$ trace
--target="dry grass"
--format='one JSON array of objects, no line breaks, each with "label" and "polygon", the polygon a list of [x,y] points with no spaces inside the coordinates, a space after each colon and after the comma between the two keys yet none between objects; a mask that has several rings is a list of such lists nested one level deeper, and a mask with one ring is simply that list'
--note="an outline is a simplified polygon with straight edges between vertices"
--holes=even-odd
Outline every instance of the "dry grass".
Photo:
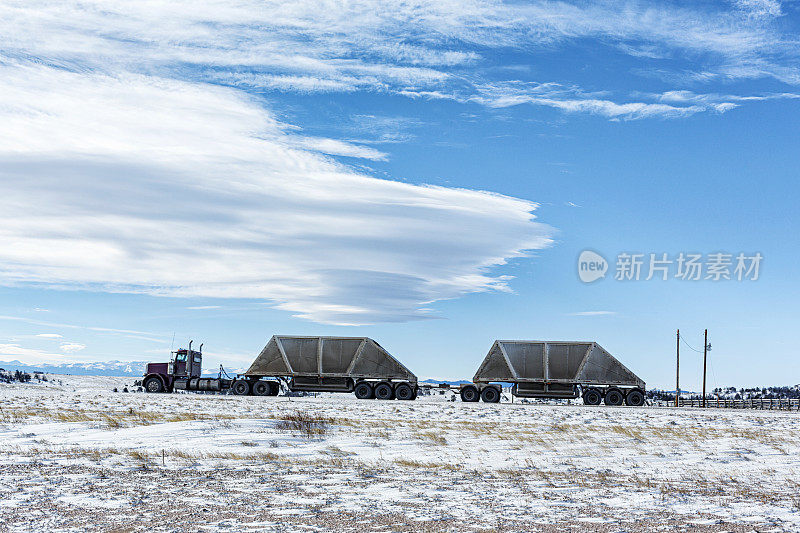
[{"label": "dry grass", "polygon": [[215,420],[226,421],[236,418],[232,415],[221,413],[212,415],[207,413],[195,412],[182,412],[176,413],[144,411],[138,411],[131,407],[115,411],[108,409],[79,409],[63,407],[56,408],[10,408],[0,409],[0,422],[9,424],[16,423],[23,423],[31,420],[52,421],[67,423],[97,423],[101,427],[108,429],[115,429],[160,423],[192,421],[199,420]]},{"label": "dry grass", "polygon": [[145,451],[135,450],[129,450],[127,453],[131,458],[139,462],[144,463],[148,462],[151,458],[150,454]]},{"label": "dry grass", "polygon": [[318,439],[324,437],[327,433],[332,419],[314,415],[307,412],[298,411],[294,413],[281,415],[275,426],[276,429],[283,430],[288,430],[305,438],[312,439]]},{"label": "dry grass", "polygon": [[354,452],[350,452],[343,450],[337,446],[331,445],[324,450],[320,453],[330,456],[335,457],[344,457],[356,455]]},{"label": "dry grass", "polygon": [[403,467],[413,469],[420,469],[436,471],[460,471],[464,469],[461,466],[456,464],[437,462],[424,462],[406,458],[397,458],[392,461],[393,464]]},{"label": "dry grass", "polygon": [[431,444],[438,445],[447,445],[447,440],[441,433],[434,431],[427,431],[416,434],[419,438]]}]

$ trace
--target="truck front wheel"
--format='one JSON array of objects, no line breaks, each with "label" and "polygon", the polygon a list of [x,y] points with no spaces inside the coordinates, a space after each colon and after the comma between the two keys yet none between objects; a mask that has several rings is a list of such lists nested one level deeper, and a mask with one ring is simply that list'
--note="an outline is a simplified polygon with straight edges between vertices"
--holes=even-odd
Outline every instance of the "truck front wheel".
[{"label": "truck front wheel", "polygon": [[159,393],[164,392],[164,387],[162,381],[157,377],[151,377],[144,381],[144,390],[151,393]]}]

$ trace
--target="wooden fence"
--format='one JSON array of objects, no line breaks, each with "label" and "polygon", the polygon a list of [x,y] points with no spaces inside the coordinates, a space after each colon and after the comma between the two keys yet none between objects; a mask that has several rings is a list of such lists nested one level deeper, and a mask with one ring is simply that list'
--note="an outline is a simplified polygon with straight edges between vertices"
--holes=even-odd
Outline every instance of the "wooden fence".
[{"label": "wooden fence", "polygon": [[[706,398],[706,408],[750,409],[770,410],[800,411],[800,399],[742,399],[736,400],[732,399]],[[679,398],[679,407],[703,407],[703,400],[699,399]],[[663,400],[659,400],[655,405],[670,407],[675,405],[674,400],[669,401]]]}]

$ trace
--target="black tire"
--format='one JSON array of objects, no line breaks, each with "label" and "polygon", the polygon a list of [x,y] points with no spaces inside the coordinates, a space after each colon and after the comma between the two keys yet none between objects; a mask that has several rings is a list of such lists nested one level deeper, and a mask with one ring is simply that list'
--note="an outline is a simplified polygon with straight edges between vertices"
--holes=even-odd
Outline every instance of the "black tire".
[{"label": "black tire", "polygon": [[374,394],[376,399],[383,400],[393,400],[395,395],[394,390],[390,384],[386,382],[381,382],[376,385],[374,389]]},{"label": "black tire", "polygon": [[278,396],[278,395],[280,391],[280,386],[278,382],[274,381],[270,381],[266,383],[268,383],[270,389],[268,395],[271,396]]},{"label": "black tire", "polygon": [[361,399],[373,399],[375,396],[373,388],[369,383],[365,382],[361,382],[356,385],[354,391],[356,398]]},{"label": "black tire", "polygon": [[253,395],[260,396],[268,396],[271,390],[269,382],[263,381],[257,381],[252,384],[252,391]]},{"label": "black tire", "polygon": [[242,396],[250,394],[250,383],[245,380],[235,380],[231,388],[234,395]]},{"label": "black tire", "polygon": [[157,377],[150,377],[144,381],[143,385],[145,392],[155,393],[159,393],[164,392],[164,386],[162,381]]},{"label": "black tire", "polygon": [[604,403],[609,406],[620,406],[624,403],[625,395],[619,389],[613,388],[606,391]]},{"label": "black tire", "polygon": [[493,386],[489,386],[484,388],[481,392],[481,400],[486,403],[499,403],[501,394],[499,389]]},{"label": "black tire", "polygon": [[598,405],[602,402],[603,398],[602,394],[599,390],[594,388],[590,388],[585,391],[583,395],[583,400],[585,405]]},{"label": "black tire", "polygon": [[480,396],[477,387],[471,385],[467,385],[461,389],[460,394],[461,398],[463,402],[479,402]]},{"label": "black tire", "polygon": [[415,398],[414,390],[412,386],[406,383],[400,383],[395,389],[395,397],[399,400],[409,401]]},{"label": "black tire", "polygon": [[634,407],[638,407],[644,405],[645,399],[644,395],[642,391],[638,389],[632,389],[626,394],[625,401],[626,405]]}]

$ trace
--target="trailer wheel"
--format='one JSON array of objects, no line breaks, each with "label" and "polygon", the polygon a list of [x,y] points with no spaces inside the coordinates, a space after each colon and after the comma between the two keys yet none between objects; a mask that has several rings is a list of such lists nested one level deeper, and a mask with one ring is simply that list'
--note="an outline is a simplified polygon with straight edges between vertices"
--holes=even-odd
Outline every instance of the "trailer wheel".
[{"label": "trailer wheel", "polygon": [[267,396],[271,393],[271,388],[269,383],[265,381],[256,381],[252,386],[252,391],[254,395],[259,396]]},{"label": "trailer wheel", "polygon": [[375,396],[374,390],[370,384],[366,382],[360,382],[355,386],[354,393],[357,399],[373,399]]},{"label": "trailer wheel", "polygon": [[638,407],[643,405],[645,400],[644,395],[642,391],[638,389],[632,389],[626,394],[625,401],[626,405],[631,406]]},{"label": "trailer wheel", "polygon": [[599,390],[594,388],[590,388],[584,392],[583,397],[584,404],[589,405],[599,405],[604,397]]},{"label": "trailer wheel", "polygon": [[486,403],[499,403],[500,399],[500,391],[494,386],[489,386],[484,388],[481,392],[480,396],[482,401]]},{"label": "trailer wheel", "polygon": [[395,395],[398,400],[414,400],[414,391],[410,384],[402,383],[396,386]]},{"label": "trailer wheel", "polygon": [[381,382],[376,385],[374,390],[375,398],[381,400],[389,400],[394,399],[395,395],[394,390],[390,384],[386,382]]},{"label": "trailer wheel", "polygon": [[144,381],[144,390],[151,393],[159,393],[164,392],[164,386],[161,380],[157,377],[151,377]]},{"label": "trailer wheel", "polygon": [[238,395],[242,396],[250,394],[250,385],[248,381],[244,380],[235,380],[231,388],[234,395]]},{"label": "trailer wheel", "polygon": [[463,402],[479,402],[480,396],[477,387],[471,385],[467,385],[461,389],[460,394],[461,398]]},{"label": "trailer wheel", "polygon": [[271,396],[278,396],[280,389],[279,383],[275,381],[271,381],[267,382],[269,385],[269,391],[268,395]]},{"label": "trailer wheel", "polygon": [[609,406],[619,406],[623,404],[624,400],[624,395],[619,389],[613,388],[607,391],[604,400],[605,404]]}]

